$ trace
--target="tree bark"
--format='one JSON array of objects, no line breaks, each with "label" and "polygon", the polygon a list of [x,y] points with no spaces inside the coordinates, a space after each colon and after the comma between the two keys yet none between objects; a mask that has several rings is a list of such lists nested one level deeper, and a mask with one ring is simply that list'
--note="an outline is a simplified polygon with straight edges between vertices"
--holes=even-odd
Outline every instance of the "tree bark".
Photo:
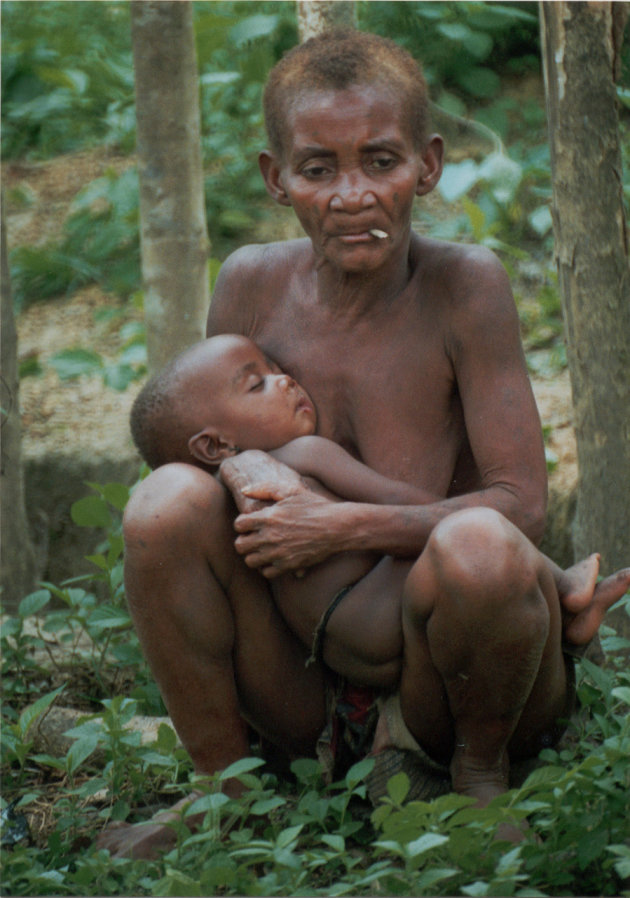
[{"label": "tree bark", "polygon": [[36,568],[36,552],[30,533],[26,511],[21,446],[21,432],[17,354],[17,336],[13,309],[3,202],[1,228],[1,352],[2,356],[1,401],[2,430],[0,474],[1,488],[1,511],[2,523],[0,534],[2,604],[5,611],[12,613],[17,609],[19,601],[33,589],[38,575]]},{"label": "tree bark", "polygon": [[297,12],[300,43],[318,34],[330,29],[345,27],[356,27],[355,3],[350,0],[297,0]]},{"label": "tree bark", "polygon": [[544,70],[552,169],[555,248],[564,314],[568,361],[572,388],[579,474],[573,545],[578,558],[596,550],[602,553],[602,570],[606,573],[630,563],[630,278],[627,235],[622,195],[622,169],[617,104],[614,80],[619,44],[619,14],[624,12],[624,3],[544,2],[540,5]]},{"label": "tree bark", "polygon": [[209,246],[205,214],[203,176],[201,156],[198,80],[192,16],[192,3],[187,0],[133,0],[132,5],[132,36],[136,93],[137,140],[140,197],[142,269],[145,295],[145,312],[149,369],[156,370],[172,356],[203,337],[209,301],[209,289],[207,265]]}]

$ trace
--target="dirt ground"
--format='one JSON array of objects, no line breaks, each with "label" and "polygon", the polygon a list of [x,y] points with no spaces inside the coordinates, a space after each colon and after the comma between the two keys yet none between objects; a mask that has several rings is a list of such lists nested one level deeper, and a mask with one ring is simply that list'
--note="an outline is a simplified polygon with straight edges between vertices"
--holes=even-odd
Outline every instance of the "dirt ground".
[{"label": "dirt ground", "polygon": [[[107,323],[95,321],[95,312],[102,307],[116,305],[115,299],[104,294],[94,285],[68,296],[33,304],[18,316],[18,349],[20,360],[36,356],[43,370],[42,375],[25,377],[20,386],[24,453],[26,458],[36,458],[52,452],[96,459],[117,458],[134,455],[127,424],[130,407],[140,385],[132,384],[125,392],[119,393],[105,387],[99,377],[82,377],[77,380],[62,382],[46,361],[58,350],[85,346],[97,351],[107,358],[115,359],[119,345],[119,328],[138,313],[126,307],[121,316]],[[41,245],[59,234],[72,200],[78,190],[110,168],[120,171],[134,161],[128,157],[115,157],[102,149],[63,157],[41,164],[9,164],[3,169],[9,248],[25,245]],[[550,479],[551,489],[562,493],[570,491],[576,479],[576,456],[568,375],[566,371],[550,379],[533,378],[533,384],[543,423],[552,430],[548,445],[559,459]]]}]

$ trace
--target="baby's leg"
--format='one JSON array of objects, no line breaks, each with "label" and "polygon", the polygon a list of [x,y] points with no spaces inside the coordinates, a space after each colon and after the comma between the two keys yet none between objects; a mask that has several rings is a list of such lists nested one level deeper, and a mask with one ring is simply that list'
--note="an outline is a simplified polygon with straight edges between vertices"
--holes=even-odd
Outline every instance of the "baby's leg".
[{"label": "baby's leg", "polygon": [[322,641],[323,659],[328,666],[355,683],[385,688],[394,686],[398,682],[401,668],[403,640],[402,634],[401,601],[403,586],[412,563],[385,556],[346,593],[330,615]]},{"label": "baby's leg", "polygon": [[630,568],[622,569],[597,583],[600,555],[595,553],[563,571],[549,559],[545,559],[554,578],[561,605],[563,620],[563,635],[565,642],[579,647],[587,644],[596,634],[608,610],[630,587]]}]

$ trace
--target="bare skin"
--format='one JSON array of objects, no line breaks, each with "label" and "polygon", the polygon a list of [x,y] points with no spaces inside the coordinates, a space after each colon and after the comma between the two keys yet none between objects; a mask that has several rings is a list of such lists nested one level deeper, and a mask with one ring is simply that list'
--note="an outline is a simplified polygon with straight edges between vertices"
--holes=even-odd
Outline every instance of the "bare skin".
[{"label": "bare skin", "polygon": [[[181,464],[158,469],[137,489],[125,515],[127,596],[142,643],[176,727],[198,770],[210,774],[249,752],[245,721],[293,754],[311,754],[324,721],[325,668],[320,663],[304,668],[307,651],[279,613],[267,581],[283,574],[303,571],[340,553],[367,551],[406,560],[410,572],[399,580],[402,597],[401,703],[408,728],[433,757],[450,764],[454,788],[484,804],[504,789],[510,759],[537,752],[567,709],[567,677],[561,649],[561,631],[582,642],[594,635],[606,609],[627,588],[630,571],[587,592],[593,573],[570,575],[560,592],[535,545],[545,525],[546,475],[539,421],[520,346],[518,319],[504,270],[487,251],[433,241],[410,232],[411,202],[434,188],[441,174],[442,142],[434,135],[421,152],[413,144],[400,106],[378,88],[354,87],[347,90],[313,92],[298,99],[287,116],[289,137],[283,159],[261,154],[261,169],[272,198],[293,207],[309,239],[240,250],[224,264],[211,307],[207,333],[242,333],[252,338],[309,392],[319,412],[318,431],[382,474],[409,483],[434,498],[414,506],[339,502],[296,488],[294,478],[269,472],[262,462],[242,475],[248,496],[232,485],[240,512],[235,521],[232,500],[218,483],[201,470]],[[272,479],[275,503],[248,513],[257,485],[268,496]],[[390,235],[387,241],[369,234],[374,228]],[[124,839],[108,847],[125,854]],[[151,839],[134,851],[151,853]]]}]

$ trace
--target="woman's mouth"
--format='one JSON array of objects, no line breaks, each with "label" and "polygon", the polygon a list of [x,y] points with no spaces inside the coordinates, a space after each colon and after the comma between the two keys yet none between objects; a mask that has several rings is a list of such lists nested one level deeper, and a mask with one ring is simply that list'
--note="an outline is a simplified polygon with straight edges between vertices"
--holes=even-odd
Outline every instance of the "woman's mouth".
[{"label": "woman's mouth", "polygon": [[338,235],[338,239],[345,243],[351,244],[372,242],[375,238],[378,240],[388,239],[390,234],[380,229],[373,229],[352,233],[343,233]]}]

